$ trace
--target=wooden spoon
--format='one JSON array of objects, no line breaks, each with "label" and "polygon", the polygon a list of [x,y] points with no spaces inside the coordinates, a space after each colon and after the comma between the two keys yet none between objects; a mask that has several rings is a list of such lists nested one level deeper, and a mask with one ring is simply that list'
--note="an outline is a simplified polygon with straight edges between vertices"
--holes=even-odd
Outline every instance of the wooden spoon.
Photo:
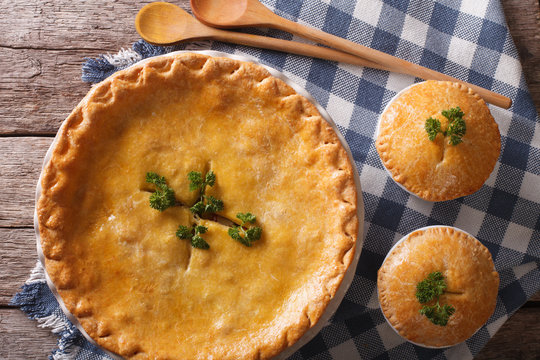
[{"label": "wooden spoon", "polygon": [[156,2],[145,5],[138,13],[135,20],[136,30],[145,41],[158,45],[168,45],[176,43],[196,40],[211,39],[291,53],[341,62],[387,70],[387,68],[350,54],[327,48],[285,40],[266,37],[217,29],[205,25],[177,6],[166,2]]},{"label": "wooden spoon", "polygon": [[471,88],[488,102],[506,109],[510,107],[512,102],[509,98],[480,87],[438,72],[379,51],[324,32],[320,30],[308,27],[283,18],[275,14],[257,0],[190,0],[192,10],[195,16],[202,22],[210,26],[225,28],[261,26],[279,29],[310,39],[314,41],[368,60],[395,72],[411,75],[424,79],[428,79],[459,82],[464,84]]}]

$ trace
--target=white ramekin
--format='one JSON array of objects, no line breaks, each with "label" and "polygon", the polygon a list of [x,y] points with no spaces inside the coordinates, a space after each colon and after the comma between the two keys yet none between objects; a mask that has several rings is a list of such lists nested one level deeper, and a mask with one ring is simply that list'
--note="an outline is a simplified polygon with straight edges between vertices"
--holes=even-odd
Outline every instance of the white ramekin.
[{"label": "white ramekin", "polygon": [[[434,225],[432,226],[428,226],[417,229],[407,234],[394,244],[387,254],[381,265],[382,266],[386,261],[389,256],[399,244],[408,239],[410,235],[418,231],[425,230],[432,228],[449,228],[464,233],[469,236],[478,241],[478,239],[467,232],[461,229],[452,226],[438,225]],[[425,345],[420,343],[414,342],[406,338],[400,334],[390,322],[384,313],[381,307],[381,312],[387,323],[392,329],[396,333],[402,338],[408,342],[421,347],[433,349],[442,349],[447,348],[458,345],[459,343],[449,345],[441,346],[435,346]],[[469,338],[473,336],[476,332],[486,324],[482,324],[471,334]],[[379,285],[377,282],[377,300],[379,300]],[[380,302],[379,305],[380,308]]]}]

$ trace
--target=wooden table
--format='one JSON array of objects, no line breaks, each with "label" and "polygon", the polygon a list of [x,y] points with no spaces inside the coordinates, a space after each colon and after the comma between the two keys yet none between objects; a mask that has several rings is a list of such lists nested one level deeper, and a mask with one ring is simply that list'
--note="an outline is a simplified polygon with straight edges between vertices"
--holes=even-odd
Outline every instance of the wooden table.
[{"label": "wooden table", "polygon": [[[60,124],[88,90],[90,86],[79,81],[82,59],[128,47],[139,38],[133,27],[134,15],[147,1],[117,0],[72,1],[64,0],[11,0],[3,2],[0,20],[0,175],[0,359],[45,359],[55,345],[56,339],[48,330],[40,329],[19,310],[9,305],[10,299],[27,277],[36,261],[35,240],[33,229],[34,190],[41,166],[42,159]],[[540,359],[540,293],[538,293],[506,323],[479,355],[478,359]],[[523,62],[525,73],[537,107],[540,108],[540,26],[537,0],[504,0],[503,5]]]}]

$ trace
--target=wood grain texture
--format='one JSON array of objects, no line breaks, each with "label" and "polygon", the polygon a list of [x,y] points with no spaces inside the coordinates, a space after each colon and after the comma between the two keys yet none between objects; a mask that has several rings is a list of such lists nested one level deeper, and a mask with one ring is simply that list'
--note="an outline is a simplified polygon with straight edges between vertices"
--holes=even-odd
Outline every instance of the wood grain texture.
[{"label": "wood grain texture", "polygon": [[502,3],[509,28],[519,54],[525,75],[537,112],[540,112],[540,19],[539,0],[503,0]]},{"label": "wood grain texture", "polygon": [[[0,138],[0,225],[0,359],[45,359],[55,345],[56,337],[47,330],[37,328],[35,321],[28,320],[20,310],[8,306],[9,300],[28,276],[36,261],[33,221],[34,193],[43,158],[59,126],[91,86],[80,81],[81,67],[85,57],[96,57],[104,52],[116,53],[118,49],[128,47],[139,38],[134,29],[133,23],[136,11],[149,1],[115,0],[54,0],[11,0],[4,3],[0,18]],[[480,353],[477,359],[540,359],[540,293],[538,293],[508,321]],[[540,16],[538,0],[502,0],[509,27],[520,55],[528,84],[537,108],[540,109]],[[176,4],[186,8],[189,0],[176,0]]]},{"label": "wood grain texture", "polygon": [[536,306],[540,307],[540,291],[535,294],[529,299],[529,306]]},{"label": "wood grain texture", "polygon": [[42,137],[5,137],[0,139],[0,180],[1,187],[0,192],[0,227],[18,227],[25,226],[29,227],[33,226],[33,216],[36,186],[46,152],[54,138]]},{"label": "wood grain texture", "polygon": [[0,72],[0,134],[55,134],[61,123],[90,88],[90,85],[82,83],[80,79],[83,56],[96,56],[87,50],[72,49],[68,50],[54,50],[7,48],[3,48],[0,55],[1,67],[7,71]]},{"label": "wood grain texture", "polygon": [[36,321],[28,319],[19,309],[13,308],[0,308],[0,359],[7,360],[45,360],[51,352],[56,346],[56,341],[57,337],[48,329],[38,328]]},{"label": "wood grain texture", "polygon": [[540,333],[540,307],[522,308],[508,320],[488,343],[475,359],[478,360],[515,359],[524,360],[532,360],[540,358],[540,343],[538,334]]},{"label": "wood grain texture", "polygon": [[0,19],[0,50],[0,68],[9,70],[0,72],[0,134],[55,134],[60,124],[89,89],[89,85],[80,82],[81,66],[85,57],[94,57],[107,52],[116,52],[123,47],[129,47],[138,37],[133,26],[135,14],[142,5],[141,1],[81,1],[57,0],[53,1],[39,0],[30,1],[16,0],[4,3]]},{"label": "wood grain texture", "polygon": [[11,299],[24,283],[32,270],[36,264],[37,259],[36,248],[36,238],[33,228],[0,228],[0,308],[8,306]]}]

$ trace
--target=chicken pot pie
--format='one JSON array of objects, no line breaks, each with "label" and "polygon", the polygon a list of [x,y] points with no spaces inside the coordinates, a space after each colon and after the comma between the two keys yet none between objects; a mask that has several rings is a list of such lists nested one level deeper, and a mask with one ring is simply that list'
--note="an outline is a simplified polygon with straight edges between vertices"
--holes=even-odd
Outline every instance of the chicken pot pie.
[{"label": "chicken pot pie", "polygon": [[387,106],[380,118],[376,146],[383,164],[397,183],[416,196],[431,201],[445,201],[472,194],[482,186],[493,170],[499,156],[501,144],[499,130],[484,100],[469,88],[459,83],[429,80],[412,86],[401,93]]},{"label": "chicken pot pie", "polygon": [[[45,267],[68,310],[76,317],[88,334],[103,348],[130,359],[268,359],[294,343],[316,323],[337,290],[353,258],[358,230],[357,198],[352,165],[334,130],[321,116],[314,105],[262,67],[252,63],[191,53],[158,57],[119,72],[94,87],[64,122],[41,179],[42,192],[37,204],[38,225]],[[214,217],[197,216],[189,209],[197,202],[197,191],[190,191],[189,173],[214,174],[213,186],[206,186],[206,196],[221,200],[223,207]],[[254,214],[262,231],[250,247],[230,237],[228,223],[241,224],[237,214]],[[148,204],[157,188],[146,181],[150,172],[156,185],[174,192],[173,205],[160,212]],[[179,230],[179,225],[205,227],[195,231],[210,247],[206,249],[193,247]]]},{"label": "chicken pot pie", "polygon": [[499,278],[494,266],[490,252],[478,240],[466,233],[455,228],[443,226],[434,226],[420,229],[409,234],[390,251],[378,272],[378,296],[382,311],[389,324],[403,337],[416,344],[428,347],[443,347],[455,345],[468,339],[487,321],[494,311],[498,292]]}]

